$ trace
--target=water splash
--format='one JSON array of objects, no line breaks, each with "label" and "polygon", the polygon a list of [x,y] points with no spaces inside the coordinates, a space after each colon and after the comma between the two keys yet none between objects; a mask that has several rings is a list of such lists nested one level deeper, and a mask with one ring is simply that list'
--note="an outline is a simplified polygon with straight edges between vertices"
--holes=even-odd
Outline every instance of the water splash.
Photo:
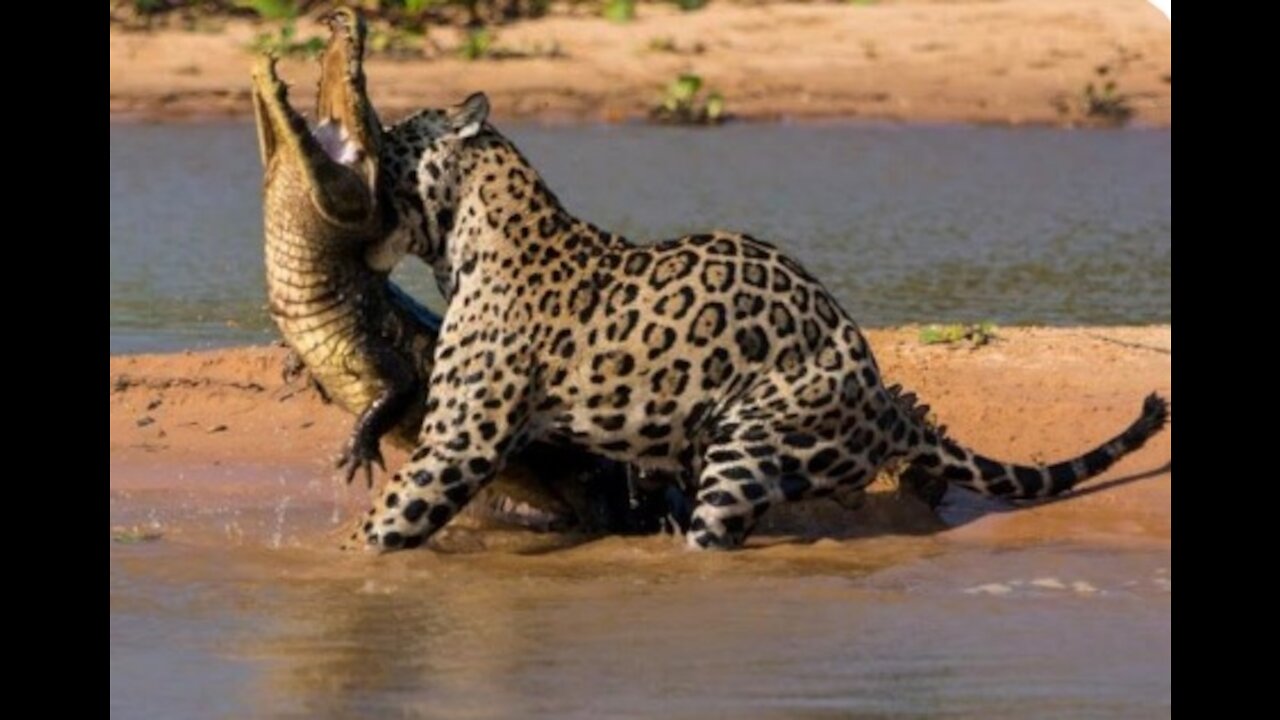
[{"label": "water splash", "polygon": [[270,546],[273,549],[279,549],[282,543],[284,531],[285,516],[292,496],[287,495],[282,497],[280,501],[275,508],[275,527],[271,537]]}]

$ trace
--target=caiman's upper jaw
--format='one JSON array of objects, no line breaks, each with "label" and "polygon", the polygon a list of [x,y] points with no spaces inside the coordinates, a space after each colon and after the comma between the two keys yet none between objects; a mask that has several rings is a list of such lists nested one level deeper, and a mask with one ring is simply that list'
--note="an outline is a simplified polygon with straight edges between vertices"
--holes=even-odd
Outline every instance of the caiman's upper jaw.
[{"label": "caiman's upper jaw", "polygon": [[374,190],[376,178],[376,154],[371,164],[358,160],[353,164],[331,156],[310,129],[306,121],[289,105],[286,87],[276,73],[276,58],[260,57],[253,67],[253,102],[263,163],[266,170],[266,181],[269,186],[287,169],[305,184],[298,188],[308,194],[316,208],[331,221],[345,225],[368,222],[374,215]]},{"label": "caiman's upper jaw", "polygon": [[381,124],[368,101],[362,63],[367,27],[358,12],[348,7],[341,7],[320,18],[329,26],[331,34],[321,60],[321,74],[317,96],[317,138],[330,156],[360,172],[372,185],[376,180],[378,159],[381,143]]}]

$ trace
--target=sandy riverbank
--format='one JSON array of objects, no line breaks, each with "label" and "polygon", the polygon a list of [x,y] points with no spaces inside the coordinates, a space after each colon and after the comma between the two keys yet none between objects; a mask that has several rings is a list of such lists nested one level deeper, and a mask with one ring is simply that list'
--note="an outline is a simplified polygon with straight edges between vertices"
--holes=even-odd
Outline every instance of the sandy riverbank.
[{"label": "sandy riverbank", "polygon": [[[374,56],[367,64],[371,95],[386,120],[418,108],[456,102],[475,89],[488,92],[498,118],[613,122],[642,117],[678,73],[694,72],[726,97],[728,111],[744,119],[876,119],[933,122],[1062,123],[1068,119],[1057,108],[1078,105],[1088,82],[1100,83],[1095,68],[1105,64],[1141,125],[1168,126],[1171,121],[1171,39],[1169,22],[1145,0],[885,0],[872,4],[769,4],[752,7],[715,1],[699,12],[684,13],[667,6],[641,5],[637,21],[621,25],[556,7],[548,17],[496,29],[495,48],[512,53],[532,53],[532,57],[466,62],[456,56],[462,35],[452,28],[432,28],[430,57],[403,61]],[[113,117],[156,119],[249,114],[248,43],[267,28],[237,19],[210,33],[167,29],[133,33],[113,24],[110,33],[110,104]],[[281,70],[303,100],[311,95],[317,70],[309,62],[290,61]],[[320,34],[320,29],[306,21],[299,24],[298,37]],[[561,57],[538,57],[554,46]]]},{"label": "sandy riverbank", "polygon": [[[353,420],[300,384],[286,385],[279,374],[284,351],[278,348],[244,348],[164,355],[113,356],[110,361],[110,451],[113,522],[125,522],[143,506],[190,509],[229,502],[258,511],[269,510],[283,494],[331,505],[330,511],[315,512],[308,529],[325,534],[364,500],[362,489],[342,490],[329,464]],[[995,343],[975,350],[919,344],[915,329],[872,330],[868,334],[885,376],[916,391],[958,439],[988,453],[1011,460],[1051,461],[1082,451],[1115,434],[1136,416],[1142,397],[1153,390],[1169,396],[1171,385],[1171,327],[1004,329]],[[852,515],[823,502],[812,528],[779,522],[774,531],[840,539],[836,547],[871,534],[925,533],[959,541],[1012,542],[1065,540],[1168,548],[1171,529],[1171,428],[1068,500],[1004,513],[964,492],[951,492],[943,508],[944,525],[923,520],[919,512],[886,502]],[[198,512],[165,531],[201,536]],[[302,532],[303,544],[317,543],[316,536]],[[393,452],[387,458],[394,466],[404,455]]]}]

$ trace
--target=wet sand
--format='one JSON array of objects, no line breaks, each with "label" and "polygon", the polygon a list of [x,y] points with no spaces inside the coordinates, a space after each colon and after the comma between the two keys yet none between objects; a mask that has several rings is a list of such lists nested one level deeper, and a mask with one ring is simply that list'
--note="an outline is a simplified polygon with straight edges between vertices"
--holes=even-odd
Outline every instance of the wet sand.
[{"label": "wet sand", "polygon": [[[729,713],[740,717],[1056,717],[1161,716],[1170,712],[1171,604],[1171,428],[1071,497],[1038,506],[1012,508],[951,491],[937,516],[885,489],[854,514],[824,502],[775,519],[741,553],[688,554],[669,538],[586,538],[461,525],[446,532],[437,549],[377,557],[336,551],[337,531],[365,500],[364,488],[342,486],[328,465],[352,420],[304,387],[281,382],[279,348],[247,348],[185,354],[111,357],[111,632],[113,717],[259,717],[687,717]],[[1081,451],[1125,427],[1151,390],[1170,394],[1171,329],[1167,327],[1005,329],[994,344],[974,350],[920,345],[912,328],[868,332],[884,375],[917,391],[959,440],[1011,460],[1051,460]]]},{"label": "wet sand", "polygon": [[[683,13],[664,4],[641,4],[637,21],[619,25],[556,5],[549,17],[495,29],[496,49],[535,56],[466,62],[456,56],[462,35],[453,28],[430,28],[433,51],[425,58],[403,61],[374,56],[367,64],[371,94],[385,121],[421,107],[454,103],[479,88],[489,93],[497,119],[613,121],[642,118],[678,73],[694,72],[725,96],[730,113],[746,119],[864,118],[905,121],[1062,124],[1080,119],[1056,108],[1079,103],[1087,83],[1102,84],[1094,69],[1107,64],[1119,93],[1127,96],[1138,124],[1166,127],[1171,123],[1171,38],[1169,21],[1145,0],[882,0],[873,4],[740,4],[715,1],[699,12]],[[171,29],[132,33],[113,23],[110,34],[110,105],[113,116],[158,119],[250,113],[247,45],[268,27],[237,20],[211,33]],[[289,61],[281,69],[303,101],[312,94],[317,72],[313,62]],[[324,33],[305,20],[297,26],[299,38]],[[561,57],[536,56],[554,45]],[[654,42],[674,50],[653,50]]]},{"label": "wet sand", "polygon": [[[111,357],[111,485],[113,496],[134,493],[233,493],[251,505],[271,502],[281,495],[271,476],[281,473],[299,478],[296,492],[322,502],[342,501],[344,507],[364,501],[363,489],[339,487],[331,463],[351,427],[352,417],[325,403],[300,379],[287,384],[280,375],[285,351],[275,347],[234,349],[163,355],[132,355]],[[1085,450],[1114,435],[1136,417],[1142,397],[1152,391],[1170,393],[1171,327],[1129,328],[1006,328],[993,344],[976,349],[920,344],[916,328],[868,331],[869,340],[886,377],[915,391],[958,440],[1002,459],[1050,462]],[[1070,499],[1012,512],[986,512],[996,507],[955,491],[954,517],[982,514],[944,533],[954,540],[1026,541],[1065,540],[1167,546],[1170,530],[1170,427],[1089,486],[1105,490],[1080,493]],[[829,518],[824,501],[812,511],[835,524],[845,524],[841,513]],[[387,447],[391,467],[404,460],[404,454]],[[851,533],[867,523],[849,522]]]}]

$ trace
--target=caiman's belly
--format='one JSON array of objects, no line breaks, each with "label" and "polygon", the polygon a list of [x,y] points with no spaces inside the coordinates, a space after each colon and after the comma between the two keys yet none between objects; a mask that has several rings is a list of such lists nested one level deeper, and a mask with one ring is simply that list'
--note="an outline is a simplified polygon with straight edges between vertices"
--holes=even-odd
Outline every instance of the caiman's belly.
[{"label": "caiman's belly", "polygon": [[360,316],[353,304],[342,302],[326,305],[319,303],[278,303],[273,296],[271,312],[285,340],[299,355],[312,375],[335,403],[355,414],[361,413],[387,389],[378,376],[367,353],[368,341],[360,326]]}]

